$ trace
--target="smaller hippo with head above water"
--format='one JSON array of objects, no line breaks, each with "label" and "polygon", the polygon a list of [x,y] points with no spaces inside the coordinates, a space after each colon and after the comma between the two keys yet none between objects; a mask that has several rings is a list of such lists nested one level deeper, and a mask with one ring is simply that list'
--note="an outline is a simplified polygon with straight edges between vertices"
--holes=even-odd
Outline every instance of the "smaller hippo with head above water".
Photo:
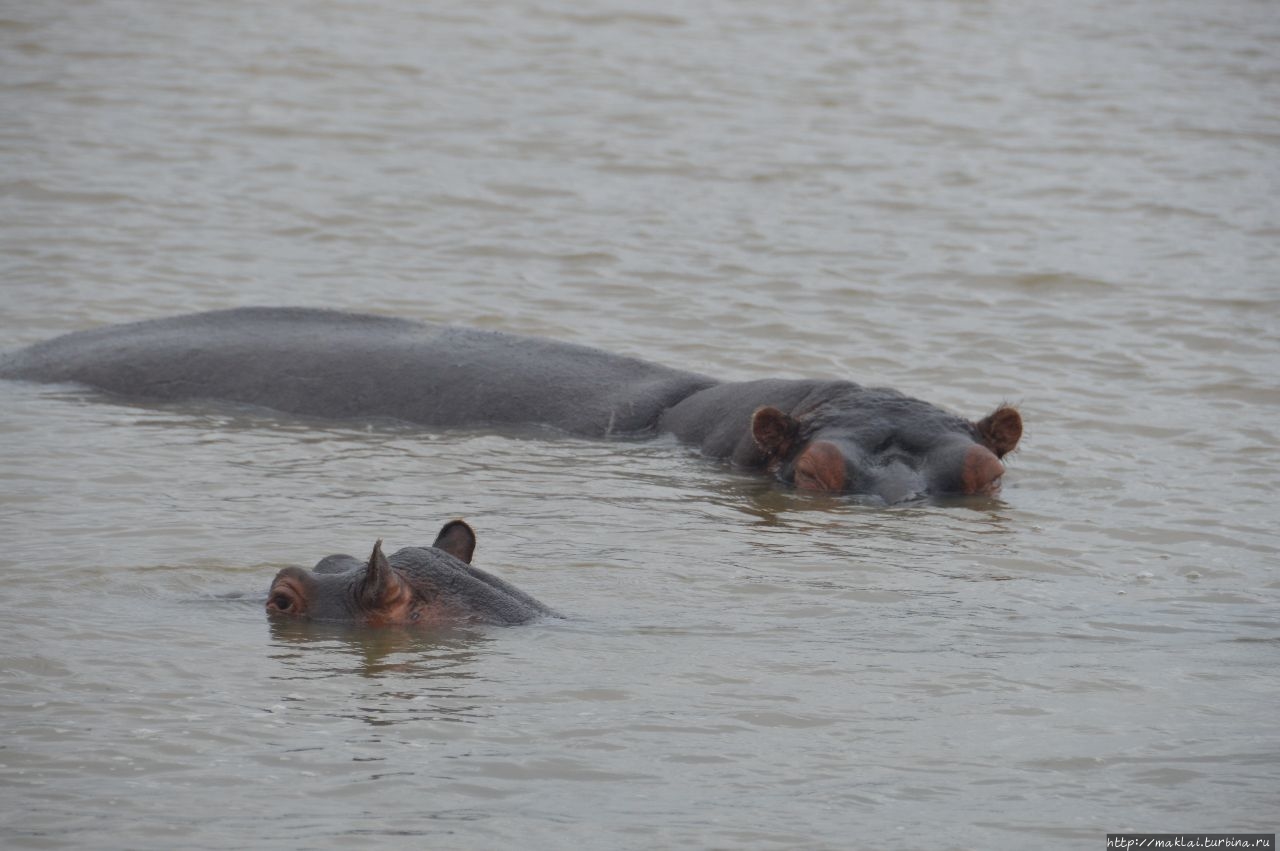
[{"label": "smaller hippo with head above water", "polygon": [[295,567],[283,568],[273,580],[266,603],[268,613],[325,622],[347,623],[376,627],[386,626],[433,627],[471,623],[514,625],[556,613],[532,597],[500,579],[470,565],[476,539],[471,527],[459,519],[445,524],[431,547],[407,547],[386,557],[378,540],[367,562],[345,554],[326,556],[310,571]]},{"label": "smaller hippo with head above water", "polygon": [[345,420],[393,419],[431,427],[541,427],[590,438],[636,438],[668,433],[712,458],[729,459],[739,468],[764,471],[798,489],[863,495],[889,504],[940,495],[992,495],[998,491],[1004,470],[1000,459],[1016,447],[1023,429],[1019,413],[1004,405],[976,423],[895,391],[836,380],[769,380],[728,382],[582,346],[501,333],[324,310],[289,308],[245,308],[146,321],[69,334],[0,358],[0,377],[51,382],[77,382],[128,398],[160,401],[217,400],[247,404],[294,414]]}]

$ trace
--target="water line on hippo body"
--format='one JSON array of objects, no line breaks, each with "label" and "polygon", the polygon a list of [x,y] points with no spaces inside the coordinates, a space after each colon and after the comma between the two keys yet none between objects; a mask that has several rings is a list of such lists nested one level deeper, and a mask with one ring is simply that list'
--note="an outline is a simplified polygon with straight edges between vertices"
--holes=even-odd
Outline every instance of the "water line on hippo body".
[{"label": "water line on hippo body", "polygon": [[[772,379],[722,383],[700,375],[581,346],[453,326],[439,326],[338,311],[287,307],[233,309],[144,321],[72,333],[12,353],[0,365],[0,378],[86,385],[126,399],[251,405],[285,413],[338,421],[401,420],[429,428],[542,427],[590,438],[610,438],[623,404],[629,413],[619,431],[627,436],[670,433],[708,457],[726,459],[739,468],[775,473],[781,482],[803,488],[873,495],[890,504],[923,495],[986,491],[1003,470],[996,459],[1015,450],[1022,433],[1021,415],[1006,405],[974,423],[888,388],[865,387],[849,381]],[[993,455],[990,465],[981,463],[985,456],[942,451],[963,444]]]}]

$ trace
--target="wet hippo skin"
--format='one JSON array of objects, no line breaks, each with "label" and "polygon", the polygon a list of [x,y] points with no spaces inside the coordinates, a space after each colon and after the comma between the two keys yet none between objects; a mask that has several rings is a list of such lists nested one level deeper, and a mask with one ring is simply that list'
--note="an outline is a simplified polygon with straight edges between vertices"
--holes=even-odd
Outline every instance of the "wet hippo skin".
[{"label": "wet hippo skin", "polygon": [[462,520],[447,522],[430,547],[408,547],[386,556],[378,540],[368,560],[362,562],[349,555],[331,555],[321,560],[311,571],[292,566],[278,572],[268,593],[266,608],[272,615],[368,626],[392,626],[429,627],[463,623],[514,625],[556,613],[524,592],[498,578],[470,565],[476,542],[474,531]]},{"label": "wet hippo skin", "polygon": [[1004,469],[1000,459],[1015,448],[1023,430],[1019,413],[1004,405],[976,423],[892,390],[833,380],[769,380],[728,382],[590,348],[543,339],[374,316],[301,308],[241,308],[120,325],[69,334],[0,358],[0,377],[50,382],[77,382],[128,398],[163,401],[226,400],[296,414],[344,420],[396,419],[434,428],[540,426],[590,438],[637,437],[666,433],[741,468],[767,471],[799,489],[871,495],[890,503],[943,494],[992,494],[998,490]]}]

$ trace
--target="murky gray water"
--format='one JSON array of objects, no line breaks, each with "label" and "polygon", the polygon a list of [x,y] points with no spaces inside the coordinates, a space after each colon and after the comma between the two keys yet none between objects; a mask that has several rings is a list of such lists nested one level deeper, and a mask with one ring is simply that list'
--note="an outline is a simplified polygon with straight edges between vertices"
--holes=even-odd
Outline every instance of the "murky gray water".
[{"label": "murky gray water", "polygon": [[[70,1],[0,5],[0,347],[116,321],[247,304],[323,305],[554,336],[730,378],[829,375],[894,386],[975,417],[1010,399],[1029,425],[1000,502],[882,510],[790,493],[699,459],[672,442],[606,444],[303,423],[222,409],[120,407],[69,388],[0,383],[0,840],[24,848],[707,847],[1101,848],[1106,830],[1276,830],[1280,783],[1277,495],[1280,481],[1280,7],[1271,2],[665,3],[154,2]],[[452,516],[466,516],[480,533],[477,562],[572,616],[568,621],[437,635],[365,634],[270,625],[259,607],[273,571],[335,552],[424,544]]]}]

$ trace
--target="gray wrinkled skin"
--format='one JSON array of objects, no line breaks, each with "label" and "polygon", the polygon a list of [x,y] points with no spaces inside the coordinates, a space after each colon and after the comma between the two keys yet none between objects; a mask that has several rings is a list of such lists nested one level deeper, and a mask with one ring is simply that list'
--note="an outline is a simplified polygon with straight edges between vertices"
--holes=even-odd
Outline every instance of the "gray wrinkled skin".
[{"label": "gray wrinkled skin", "polygon": [[[728,459],[741,468],[771,471],[783,483],[794,484],[794,461],[808,442],[822,440],[838,448],[846,460],[842,489],[894,503],[928,495],[958,492],[966,449],[982,442],[972,423],[928,403],[890,390],[831,380],[768,380],[722,383],[708,377],[586,347],[495,332],[425,324],[391,318],[300,308],[243,308],[127,324],[75,333],[26,348],[0,360],[0,377],[85,384],[126,398],[164,401],[225,400],[302,415],[351,420],[395,419],[431,427],[543,427],[595,439],[670,433],[712,458]],[[777,408],[804,427],[786,453],[764,451],[753,436],[752,413],[765,406]]]},{"label": "gray wrinkled skin", "polygon": [[396,419],[433,427],[542,425],[589,437],[650,433],[662,411],[714,380],[585,347],[494,332],[418,323],[392,318],[301,308],[243,308],[118,325],[74,333],[35,345],[0,360],[0,377],[84,384],[127,398],[163,401],[226,400],[296,414],[336,419]]},{"label": "gray wrinkled skin", "polygon": [[[558,616],[556,612],[514,586],[435,547],[406,547],[387,557],[391,569],[408,581],[416,594],[434,609],[452,614],[452,619],[474,623],[505,625],[522,624],[543,616]],[[305,582],[309,590],[307,618],[315,621],[341,623],[362,623],[368,613],[361,603],[361,592],[369,564],[345,553],[323,557],[309,573],[298,568],[288,568],[279,575],[291,574]]]}]

